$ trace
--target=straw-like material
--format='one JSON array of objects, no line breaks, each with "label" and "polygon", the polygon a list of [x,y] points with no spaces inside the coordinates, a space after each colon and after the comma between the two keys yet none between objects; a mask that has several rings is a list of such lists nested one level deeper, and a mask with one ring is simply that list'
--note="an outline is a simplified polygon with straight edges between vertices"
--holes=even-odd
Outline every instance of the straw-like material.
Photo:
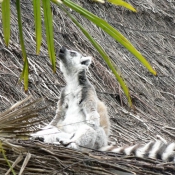
[{"label": "straw-like material", "polygon": [[[114,77],[102,59],[83,35],[64,13],[54,5],[52,8],[54,28],[55,47],[57,58],[60,47],[65,44],[68,48],[74,49],[93,56],[94,58],[88,75],[90,80],[96,88],[99,98],[106,103],[112,123],[110,141],[120,145],[144,142],[155,139],[159,135],[168,141],[174,141],[175,137],[175,73],[175,66],[174,43],[175,43],[174,2],[168,1],[128,0],[138,11],[138,13],[131,12],[121,7],[115,7],[107,3],[106,5],[92,3],[86,0],[75,0],[77,3],[103,18],[125,35],[132,43],[147,59],[156,70],[159,75],[156,77],[150,74],[129,52],[101,30],[79,15],[72,11],[72,15],[76,16],[78,20],[91,34],[101,45],[120,69],[121,74],[125,79],[130,91],[135,110],[127,108],[127,100]],[[59,98],[60,90],[65,84],[64,80],[59,69],[59,59],[57,59],[57,73],[53,75],[48,56],[44,28],[43,29],[43,42],[40,55],[35,55],[35,38],[32,6],[32,2],[28,0],[21,1],[22,15],[25,43],[30,66],[29,89],[27,94],[24,94],[23,85],[18,82],[23,65],[19,41],[17,19],[15,5],[15,1],[11,0],[11,39],[9,48],[6,48],[3,42],[3,35],[1,30],[0,33],[0,111],[4,111],[18,101],[22,100],[29,95],[32,95],[34,101],[41,97],[45,99],[42,103],[35,106],[35,110],[48,107],[38,112],[41,126],[49,122],[55,114],[56,107],[56,103]],[[139,174],[150,174],[175,172],[174,164],[168,163],[161,163],[157,161],[143,160],[132,158],[126,158],[115,154],[94,152],[89,154],[82,153],[61,147],[47,145],[38,142],[28,141],[5,140],[4,144],[7,156],[11,163],[20,160],[14,169],[16,172],[26,174],[63,174],[63,172],[79,174],[109,174],[109,171],[114,174],[121,168]],[[1,155],[0,162],[0,168],[3,173],[7,172],[9,167]],[[32,131],[29,129],[34,128],[32,124],[26,126],[23,130]],[[28,122],[34,122],[39,123],[35,118]]]}]

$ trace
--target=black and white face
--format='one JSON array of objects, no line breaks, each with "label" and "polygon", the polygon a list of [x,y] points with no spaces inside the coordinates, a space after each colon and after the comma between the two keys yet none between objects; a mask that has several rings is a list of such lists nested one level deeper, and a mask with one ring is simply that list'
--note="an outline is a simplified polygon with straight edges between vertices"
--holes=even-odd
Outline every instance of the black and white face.
[{"label": "black and white face", "polygon": [[60,69],[62,72],[64,76],[68,75],[70,76],[82,70],[86,70],[91,63],[91,57],[89,56],[84,56],[80,53],[72,50],[69,50],[64,47],[63,46],[60,50],[59,54],[60,62]]}]

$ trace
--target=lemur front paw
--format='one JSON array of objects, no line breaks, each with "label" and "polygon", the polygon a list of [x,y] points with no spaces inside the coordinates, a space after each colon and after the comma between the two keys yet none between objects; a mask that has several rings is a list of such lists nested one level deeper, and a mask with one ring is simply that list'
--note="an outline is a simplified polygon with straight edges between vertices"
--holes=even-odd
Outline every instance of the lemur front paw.
[{"label": "lemur front paw", "polygon": [[86,122],[91,125],[98,126],[100,125],[100,118],[99,114],[95,111],[96,112],[93,112],[87,115],[86,118]]},{"label": "lemur front paw", "polygon": [[42,136],[38,136],[36,137],[32,137],[31,140],[37,140],[43,142],[44,142],[44,137]]},{"label": "lemur front paw", "polygon": [[78,149],[78,145],[74,142],[73,142],[69,139],[61,139],[63,140],[59,140],[59,143],[68,148],[74,149]]},{"label": "lemur front paw", "polygon": [[89,120],[87,121],[87,125],[88,125],[94,129],[97,130],[95,129],[99,127],[99,122],[95,120]]},{"label": "lemur front paw", "polygon": [[66,147],[69,148],[74,149],[78,149],[79,148],[77,144],[72,142],[73,143],[71,143]]},{"label": "lemur front paw", "polygon": [[69,139],[65,139],[63,138],[59,139],[61,138],[57,138],[57,142],[58,142],[64,146],[68,146],[71,142],[71,140]]}]

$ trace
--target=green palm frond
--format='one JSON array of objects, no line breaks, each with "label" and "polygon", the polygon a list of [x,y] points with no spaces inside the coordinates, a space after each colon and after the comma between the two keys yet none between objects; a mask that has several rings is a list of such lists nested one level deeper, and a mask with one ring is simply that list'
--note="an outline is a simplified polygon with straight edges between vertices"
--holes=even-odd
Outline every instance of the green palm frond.
[{"label": "green palm frond", "polygon": [[122,0],[106,0],[112,4],[125,7],[126,8],[134,12],[137,12],[135,8],[133,6],[126,2]]},{"label": "green palm frond", "polygon": [[4,0],[2,3],[2,16],[3,32],[6,46],[10,45],[9,44],[10,36],[10,0]]},{"label": "green palm frond", "polygon": [[42,37],[41,22],[41,17],[40,4],[40,0],[33,0],[33,7],[34,17],[35,27],[36,43],[36,53],[39,54],[40,50]]},{"label": "green palm frond", "polygon": [[[42,0],[42,4],[44,15],[44,20],[46,32],[46,37],[48,49],[49,56],[52,66],[53,71],[56,72],[56,60],[54,46],[53,30],[52,17],[50,2],[51,1],[56,4],[60,7],[68,7],[75,11],[89,20],[99,27],[127,49],[154,75],[156,75],[156,72],[150,64],[134,46],[116,29],[104,20],[85,9],[73,2],[69,0]],[[128,88],[120,75],[114,67],[110,59],[105,52],[101,47],[85,29],[77,23],[75,17],[74,19],[68,15],[73,21],[80,29],[100,54],[107,64],[112,71],[122,88],[124,92],[127,97],[130,107],[131,105],[131,99],[130,94]],[[16,3],[17,13],[18,17],[19,35],[24,64],[23,70],[21,75],[20,80],[24,80],[24,88],[26,92],[28,88],[29,64],[27,58],[25,46],[23,37],[22,26],[21,14],[20,5],[20,0],[17,0]],[[33,0],[34,22],[35,22],[36,44],[36,51],[38,55],[40,49],[41,43],[41,13],[40,9],[41,5],[40,0]],[[10,4],[9,0],[4,0],[2,3],[2,16],[4,36],[6,45],[8,45],[10,36]],[[122,6],[134,12],[136,12],[133,6],[122,0],[106,0],[112,4]],[[4,15],[7,10],[7,16]],[[100,1],[95,1],[98,2]],[[9,30],[4,30],[7,29]]]}]

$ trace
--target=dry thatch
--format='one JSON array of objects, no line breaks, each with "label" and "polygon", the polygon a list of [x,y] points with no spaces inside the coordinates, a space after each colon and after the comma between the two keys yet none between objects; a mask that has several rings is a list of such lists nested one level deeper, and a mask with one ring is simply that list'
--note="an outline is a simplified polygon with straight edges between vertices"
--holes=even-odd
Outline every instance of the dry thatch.
[{"label": "dry thatch", "polygon": [[[74,0],[79,4],[103,18],[123,33],[144,56],[145,56],[158,72],[158,76],[154,77],[127,51],[101,30],[79,15],[74,12],[70,12],[77,17],[80,23],[89,30],[91,34],[102,46],[109,54],[112,59],[118,66],[128,85],[129,86],[135,110],[128,112],[127,101],[117,82],[106,66],[106,65],[91,45],[72,22],[55,6],[52,7],[54,21],[55,41],[56,53],[62,45],[93,55],[94,59],[90,69],[89,78],[96,88],[99,97],[107,104],[112,124],[110,140],[119,145],[135,143],[136,142],[147,142],[148,140],[155,139],[157,134],[169,141],[173,141],[175,136],[175,122],[174,118],[175,100],[175,66],[174,45],[175,25],[174,20],[175,14],[174,9],[175,3],[170,1],[127,0],[139,10],[137,14],[130,12],[123,8],[109,5],[93,4],[86,0]],[[11,0],[12,17],[11,22],[11,38],[10,47],[6,48],[3,42],[2,31],[0,31],[0,45],[1,49],[0,56],[0,111],[3,111],[19,100],[23,99],[30,94],[36,99],[41,97],[45,99],[43,103],[47,108],[39,112],[41,124],[46,123],[51,120],[55,113],[56,102],[59,98],[60,89],[65,85],[63,78],[59,70],[59,59],[57,62],[57,73],[53,75],[49,61],[45,39],[45,35],[43,31],[43,42],[40,56],[35,55],[35,48],[33,14],[30,0],[22,0],[23,26],[26,46],[30,67],[29,91],[26,95],[23,90],[23,85],[18,83],[18,81],[22,68],[22,59],[18,36],[18,29],[15,5],[15,1]],[[83,153],[52,145],[48,145],[31,141],[3,140],[3,147],[9,160],[12,162],[20,160],[18,164],[14,168],[16,172],[22,172],[24,167],[24,174],[66,174],[109,174],[109,171],[115,175],[117,170],[125,169],[138,174],[175,174],[174,164],[148,160],[143,160],[125,157],[119,155],[108,153],[102,153],[95,151],[88,153]],[[0,161],[0,174],[4,174],[9,168],[2,155]],[[38,104],[38,109],[42,106]]]}]

